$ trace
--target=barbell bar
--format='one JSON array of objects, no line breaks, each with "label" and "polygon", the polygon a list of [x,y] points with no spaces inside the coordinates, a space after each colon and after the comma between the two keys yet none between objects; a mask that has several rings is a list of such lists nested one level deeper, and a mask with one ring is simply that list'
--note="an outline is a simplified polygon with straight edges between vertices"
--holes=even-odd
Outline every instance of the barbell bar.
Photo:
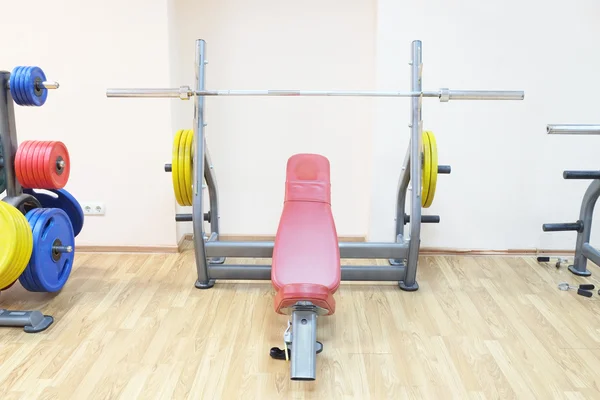
[{"label": "barbell bar", "polygon": [[580,134],[600,135],[600,124],[551,124],[547,126],[547,134],[573,134],[575,135]]},{"label": "barbell bar", "polygon": [[307,96],[371,97],[438,97],[442,103],[451,100],[524,100],[524,91],[494,91],[460,90],[441,89],[437,91],[409,92],[395,91],[332,91],[310,90],[212,90],[194,91],[188,86],[183,86],[179,88],[170,88],[144,89],[140,88],[122,89],[107,89],[106,93],[107,97],[134,98],[179,98],[186,101],[193,96],[282,96],[286,97]]}]

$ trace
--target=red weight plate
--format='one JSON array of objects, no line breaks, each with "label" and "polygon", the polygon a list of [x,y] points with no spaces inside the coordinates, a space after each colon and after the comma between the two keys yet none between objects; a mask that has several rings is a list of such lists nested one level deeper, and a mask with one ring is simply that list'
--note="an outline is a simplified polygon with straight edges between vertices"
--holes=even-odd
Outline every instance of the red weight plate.
[{"label": "red weight plate", "polygon": [[40,169],[38,160],[40,155],[43,151],[46,142],[40,141],[34,147],[32,152],[31,150],[32,169],[31,173],[32,173],[36,188],[44,188],[43,171],[44,170]]},{"label": "red weight plate", "polygon": [[39,141],[26,141],[23,145],[23,150],[20,156],[19,174],[20,176],[19,181],[24,188],[34,188],[35,184],[32,178],[31,171],[32,171],[31,154],[32,149]]},{"label": "red weight plate", "polygon": [[[63,142],[52,142],[51,146],[44,152],[43,168],[46,174],[46,177],[49,185],[48,189],[62,189],[67,184],[70,173],[70,160],[68,151]],[[65,164],[61,174],[57,173],[56,167],[59,157],[61,157]]]},{"label": "red weight plate", "polygon": [[33,143],[28,147],[26,155],[26,167],[27,175],[29,178],[31,188],[39,188],[39,183],[37,179],[36,170],[36,161],[37,149],[39,149],[43,142],[41,141],[33,141]]},{"label": "red weight plate", "polygon": [[55,141],[44,141],[40,149],[38,155],[35,159],[36,167],[39,172],[40,182],[40,188],[45,189],[51,189],[53,188],[49,179],[48,173],[48,169],[46,165],[45,161],[47,154],[51,153]]},{"label": "red weight plate", "polygon": [[21,143],[18,147],[16,152],[14,161],[16,178],[21,185],[22,186],[23,177],[22,162],[23,154],[25,147],[30,143],[26,141]]}]

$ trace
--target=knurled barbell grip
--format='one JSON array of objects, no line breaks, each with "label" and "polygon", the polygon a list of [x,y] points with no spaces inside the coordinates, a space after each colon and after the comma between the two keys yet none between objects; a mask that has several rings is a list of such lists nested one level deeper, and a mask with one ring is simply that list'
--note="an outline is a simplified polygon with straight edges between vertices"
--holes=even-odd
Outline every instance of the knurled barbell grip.
[{"label": "knurled barbell grip", "polygon": [[[422,215],[421,218],[421,223],[439,223],[440,221],[440,216],[438,215]],[[405,214],[404,218],[404,222],[405,224],[410,223],[410,215]]]}]

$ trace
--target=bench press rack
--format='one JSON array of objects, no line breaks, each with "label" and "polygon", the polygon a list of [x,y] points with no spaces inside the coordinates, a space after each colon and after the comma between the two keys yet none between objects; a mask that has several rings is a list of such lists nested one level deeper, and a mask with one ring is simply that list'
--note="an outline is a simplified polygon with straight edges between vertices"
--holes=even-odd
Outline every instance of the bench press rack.
[{"label": "bench press rack", "polygon": [[[434,97],[445,103],[451,100],[524,100],[524,91],[477,91],[441,89],[437,91],[422,91],[422,43],[417,40],[412,42],[411,79],[411,92],[389,91],[328,91],[306,90],[209,90],[205,89],[206,53],[206,42],[200,38],[196,42],[195,63],[196,77],[194,87],[184,86],[177,88],[155,89],[107,89],[106,97],[179,98],[186,101],[194,96],[195,105],[193,131],[194,137],[192,215],[176,215],[176,221],[191,221],[193,226],[195,258],[198,279],[194,285],[200,289],[213,288],[216,280],[272,280],[272,265],[231,265],[223,263],[227,257],[259,258],[273,258],[275,245],[274,241],[247,242],[220,241],[218,226],[219,214],[215,172],[207,151],[204,133],[205,119],[204,104],[206,97],[217,96],[326,96],[411,97],[410,143],[404,162],[397,189],[396,224],[395,242],[339,242],[339,259],[347,258],[388,259],[390,266],[341,266],[341,281],[397,281],[401,290],[415,291],[419,288],[416,278],[420,241],[421,222],[439,222],[439,216],[422,216],[422,203],[420,185],[422,178],[422,101],[424,97]],[[271,357],[278,358],[291,353],[291,380],[314,380],[316,373],[316,354],[322,350],[322,345],[316,341],[316,317],[334,311],[325,309],[315,302],[298,300],[283,313],[292,315],[293,336],[287,329],[284,339],[291,352],[271,348]],[[210,205],[209,214],[203,214],[203,177],[207,183]],[[410,216],[405,214],[405,200],[412,180]],[[204,220],[211,223],[211,234],[206,236],[203,227]],[[329,172],[327,166],[318,171],[328,178],[319,183],[327,185]],[[404,225],[410,222],[409,239],[404,237]],[[441,165],[437,170],[441,173],[449,173],[451,168]],[[313,157],[308,163],[314,162],[327,163],[318,157]],[[171,170],[168,164],[164,170]],[[297,159],[293,162],[305,162]]]},{"label": "bench press rack", "polygon": [[[600,196],[600,171],[563,171],[563,179],[591,179],[592,181],[588,187],[583,197],[580,209],[579,219],[573,223],[553,223],[543,224],[542,228],[544,232],[571,231],[576,231],[577,233],[575,253],[573,265],[569,265],[568,270],[577,276],[590,276],[591,272],[587,268],[587,259],[600,266],[600,252],[589,243],[591,235],[592,220],[594,208],[597,200]],[[556,125],[547,125],[547,134],[591,135],[596,135],[600,134],[600,125],[585,125],[581,124],[565,125]]]},{"label": "bench press rack", "polygon": [[[204,104],[206,97],[219,96],[281,96],[285,97],[312,96],[411,97],[411,139],[400,176],[397,195],[396,224],[395,242],[339,242],[340,258],[367,258],[388,259],[392,266],[342,266],[342,281],[397,281],[401,289],[408,291],[417,290],[416,274],[420,243],[421,222],[439,222],[439,216],[422,216],[421,190],[411,190],[411,216],[405,215],[405,203],[410,181],[421,182],[421,162],[411,163],[411,160],[421,160],[422,132],[422,98],[427,97],[437,98],[442,102],[453,100],[524,100],[524,91],[485,91],[441,89],[437,91],[422,91],[422,43],[418,40],[412,41],[411,80],[411,92],[385,91],[333,91],[299,90],[207,90],[205,86],[206,56],[206,42],[200,38],[196,42],[195,63],[196,74],[194,89],[184,85],[179,88],[153,89],[107,89],[106,97],[135,98],[177,98],[187,100],[193,97],[195,102],[194,123],[194,190],[192,215],[176,215],[176,221],[191,221],[193,225],[195,256],[198,279],[195,287],[202,289],[212,288],[216,280],[269,280],[271,267],[267,265],[224,265],[225,257],[262,258],[271,258],[274,244],[270,241],[251,241],[245,242],[219,241],[219,226],[218,198],[215,172],[206,148],[204,132],[205,120]],[[203,176],[206,180],[209,195],[210,211],[207,215],[203,211]],[[404,225],[410,220],[410,239],[405,239]],[[206,236],[203,227],[204,221],[210,221],[211,234]],[[439,173],[450,173],[450,167],[440,166]]]}]

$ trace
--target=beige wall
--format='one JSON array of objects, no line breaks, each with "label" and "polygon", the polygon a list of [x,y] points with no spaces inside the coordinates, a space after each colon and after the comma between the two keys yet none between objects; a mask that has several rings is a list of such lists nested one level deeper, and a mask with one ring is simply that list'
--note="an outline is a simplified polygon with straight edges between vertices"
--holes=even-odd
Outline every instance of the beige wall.
[{"label": "beige wall", "polygon": [[[366,98],[211,98],[206,99],[207,138],[219,185],[221,234],[272,234],[276,231],[283,200],[286,162],[291,155],[301,152],[316,152],[327,156],[331,162],[332,198],[339,235],[365,235],[368,225],[370,152],[373,102]],[[370,0],[337,0],[325,2],[313,0],[297,3],[262,0],[251,2],[236,0],[225,2],[177,0],[174,4],[174,58],[178,61],[173,80],[175,85],[193,83],[195,39],[201,38],[207,41],[207,55],[206,86],[212,89],[262,89],[266,88],[309,89],[371,89],[375,83],[375,3]],[[174,130],[192,126],[193,103],[174,102]],[[191,232],[191,223],[180,224],[179,233]]]},{"label": "beige wall", "polygon": [[[588,182],[562,180],[563,169],[595,169],[600,137],[550,137],[544,133],[546,123],[596,123],[600,62],[596,49],[598,4],[589,0],[532,2],[504,1],[501,6],[472,0],[417,2],[351,0],[290,2],[230,0],[226,2],[181,0],[80,2],[63,0],[48,5],[38,0],[5,4],[6,15],[25,15],[33,9],[43,10],[46,22],[25,18],[6,19],[0,28],[3,39],[0,68],[11,70],[16,65],[37,64],[62,85],[42,108],[16,108],[19,139],[63,139],[72,153],[72,176],[67,188],[83,201],[103,201],[108,209],[105,217],[89,217],[77,243],[101,245],[175,245],[180,236],[191,230],[191,223],[174,224],[175,209],[170,177],[161,167],[169,161],[174,130],[192,127],[192,102],[151,99],[106,99],[107,87],[162,87],[193,83],[194,39],[206,39],[208,52],[207,84],[208,88],[409,89],[410,42],[415,38],[423,40],[425,89],[525,89],[525,102],[458,102],[442,104],[425,99],[424,125],[437,134],[441,163],[453,165],[453,175],[440,177],[436,202],[426,213],[441,214],[442,224],[423,226],[423,246],[462,248],[571,248],[574,244],[574,233],[542,234],[542,222],[576,221],[581,198]],[[392,240],[395,193],[399,171],[408,142],[409,104],[407,99],[321,98],[208,98],[206,135],[219,182],[222,234],[274,234],[283,198],[285,163],[290,154],[316,151],[331,160],[335,217],[340,235],[367,235],[374,240]]]},{"label": "beige wall", "polygon": [[[596,93],[600,90],[600,54],[597,50],[598,25],[593,16],[600,16],[600,3],[587,0],[566,3],[558,0],[525,2],[514,0],[492,3],[475,0],[412,2],[379,0],[377,32],[377,86],[382,89],[392,87],[410,88],[410,42],[416,38],[423,41],[423,80],[426,91],[446,87],[461,89],[525,89],[525,102],[442,102],[424,99],[423,128],[435,131],[438,143],[441,163],[452,165],[452,174],[441,176],[434,205],[423,213],[441,215],[441,223],[422,226],[423,246],[476,249],[575,248],[575,232],[543,233],[541,227],[544,222],[568,222],[577,220],[582,196],[589,182],[562,179],[562,171],[568,169],[598,169],[599,136],[548,136],[545,129],[547,123],[599,123]],[[407,99],[395,103],[382,100],[377,102],[373,135],[373,172],[369,236],[376,240],[392,238],[396,182],[409,136],[409,104]]]},{"label": "beige wall", "polygon": [[142,87],[150,85],[169,86],[169,74],[167,1],[113,1],[94,2],[69,0],[49,2],[47,1],[7,2],[3,6],[3,22],[0,26],[2,45],[0,52],[0,68],[10,70],[17,65],[39,65],[49,78],[60,82],[60,89],[50,93],[47,103],[41,108],[16,107],[18,139],[61,140],[69,147],[71,161],[71,176],[66,188],[82,201],[103,201],[106,205],[106,215],[102,217],[88,217],[77,244],[110,245],[176,245],[176,238],[173,217],[174,208],[169,175],[160,171],[169,154],[171,123],[169,100],[123,100],[106,98],[105,92],[108,87]]}]

